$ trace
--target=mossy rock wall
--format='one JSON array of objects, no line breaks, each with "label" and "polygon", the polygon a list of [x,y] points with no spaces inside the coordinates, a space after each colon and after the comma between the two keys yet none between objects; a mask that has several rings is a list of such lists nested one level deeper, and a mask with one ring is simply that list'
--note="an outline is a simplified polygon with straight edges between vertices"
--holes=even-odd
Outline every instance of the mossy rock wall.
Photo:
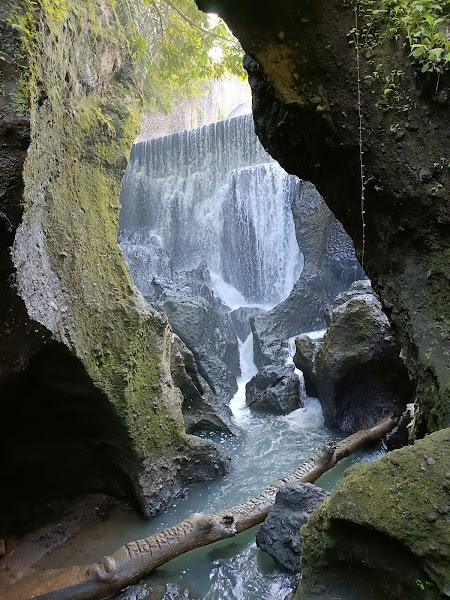
[{"label": "mossy rock wall", "polygon": [[[409,56],[408,45],[402,37],[388,39],[371,51],[360,48],[360,65],[363,156],[365,179],[365,252],[362,258],[361,184],[356,56],[351,30],[355,27],[354,6],[342,0],[259,2],[255,0],[196,0],[201,9],[219,11],[250,56],[245,61],[253,94],[253,107],[256,131],[266,149],[289,172],[313,182],[353,240],[358,253],[403,347],[408,369],[417,386],[416,436],[450,426],[450,289],[450,179],[448,141],[450,134],[450,74],[422,74]],[[364,28],[364,19],[360,16],[359,26]]]},{"label": "mossy rock wall", "polygon": [[408,599],[413,598],[436,599],[450,596],[450,529],[449,525],[450,493],[450,474],[448,458],[450,454],[450,429],[445,429],[428,436],[411,446],[394,451],[372,464],[360,463],[349,469],[320,509],[310,517],[302,532],[304,540],[302,562],[304,578],[295,598],[302,600],[319,597],[325,600],[341,594],[345,598],[359,597]]},{"label": "mossy rock wall", "polygon": [[[138,132],[141,112],[140,85],[124,35],[115,14],[113,0],[62,0],[58,2],[14,0],[2,7],[1,20],[8,97],[2,99],[5,120],[24,130],[22,146],[14,146],[4,125],[1,131],[7,150],[17,166],[15,176],[3,182],[10,201],[5,206],[5,223],[10,223],[9,246],[13,243],[12,262],[6,246],[2,267],[2,291],[6,290],[16,319],[9,329],[9,355],[5,347],[0,381],[5,385],[1,400],[5,407],[4,434],[9,441],[7,427],[17,426],[34,412],[39,420],[38,404],[55,428],[48,433],[53,443],[52,455],[65,452],[64,427],[87,472],[74,472],[72,488],[52,489],[51,494],[99,489],[137,498],[146,515],[155,512],[181,488],[181,462],[188,460],[191,444],[185,433],[181,411],[181,395],[171,381],[170,364],[171,331],[165,318],[151,308],[134,288],[116,240],[118,226],[120,186],[132,143]],[[55,368],[45,375],[45,391],[25,385],[28,398],[17,398],[17,374],[33,370],[33,383],[44,381],[36,366],[44,356],[50,356]],[[85,421],[93,422],[92,413],[97,411],[97,430],[75,432],[73,422],[83,429],[82,406],[86,409]],[[101,455],[106,476],[89,467]],[[11,467],[10,497],[14,498],[15,484]],[[19,472],[25,452],[13,467]],[[54,372],[64,362],[65,375]],[[6,310],[2,331],[8,327]],[[48,397],[55,399],[50,407]]]}]

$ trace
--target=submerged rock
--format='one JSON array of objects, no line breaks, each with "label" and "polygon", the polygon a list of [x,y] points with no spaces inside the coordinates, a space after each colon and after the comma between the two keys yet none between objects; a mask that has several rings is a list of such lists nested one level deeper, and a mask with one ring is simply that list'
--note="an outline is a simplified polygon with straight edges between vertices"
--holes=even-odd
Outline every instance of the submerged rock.
[{"label": "submerged rock", "polygon": [[316,365],[315,361],[316,355],[321,345],[322,341],[313,339],[307,335],[304,334],[295,338],[295,354],[293,358],[294,365],[303,372],[305,382],[306,392],[309,396],[318,397],[318,385],[316,373]]},{"label": "submerged rock", "polygon": [[246,402],[248,406],[254,410],[263,411],[278,414],[287,414],[301,407],[306,398],[303,377],[300,378],[294,371],[294,365],[286,365],[282,367],[271,365],[260,370],[246,385]]},{"label": "submerged rock", "polygon": [[235,434],[239,434],[239,429],[233,418],[229,405],[219,397],[214,395],[209,385],[198,371],[194,356],[179,337],[173,336],[171,351],[171,373],[175,384],[180,390],[184,398],[182,408],[185,426],[187,433],[197,433],[201,431],[218,431]]},{"label": "submerged rock", "polygon": [[337,427],[343,431],[352,432],[371,426],[390,411],[403,413],[405,405],[413,399],[413,389],[405,366],[400,356],[400,349],[379,301],[373,293],[367,293],[365,288],[357,295],[350,294],[350,299],[337,306],[333,311],[330,327],[325,335],[315,361],[320,400],[323,408],[326,426]]},{"label": "submerged rock", "polygon": [[141,583],[129,586],[118,595],[113,598],[113,600],[189,600],[191,597],[188,590],[182,589],[178,586],[170,583],[165,584],[165,583],[157,581],[158,582],[146,583]]},{"label": "submerged rock", "polygon": [[310,514],[321,505],[330,494],[326,491],[309,483],[295,483],[284,484],[276,495],[275,502],[256,536],[256,542],[259,548],[271,555],[279,564],[292,573],[301,573],[300,562],[303,540],[300,530],[301,526],[305,524]]},{"label": "submerged rock", "polygon": [[355,278],[365,276],[356,258],[352,241],[329,209],[320,195],[311,183],[303,181],[300,193],[292,205],[297,241],[304,258],[304,268],[289,297],[267,313],[254,317],[251,321],[254,335],[255,363],[258,367],[269,364],[283,364],[288,339],[303,332],[323,329],[327,326],[334,299],[341,292],[348,289]]},{"label": "submerged rock", "polygon": [[436,600],[450,596],[450,547],[449,524],[450,490],[450,428],[432,434],[410,446],[390,452],[383,458],[373,463],[360,463],[348,469],[345,475],[319,510],[311,516],[303,530],[302,584],[295,598],[303,600],[320,597],[327,600],[338,595],[347,598],[365,598],[369,589],[375,600],[421,598]]},{"label": "submerged rock", "polygon": [[236,377],[240,375],[239,351],[237,338],[232,327],[228,316],[216,309],[204,298],[198,297],[165,301],[162,307],[167,316],[174,331],[183,341],[193,354],[197,363],[200,374],[204,377],[215,394],[224,402],[228,402],[237,390]]}]

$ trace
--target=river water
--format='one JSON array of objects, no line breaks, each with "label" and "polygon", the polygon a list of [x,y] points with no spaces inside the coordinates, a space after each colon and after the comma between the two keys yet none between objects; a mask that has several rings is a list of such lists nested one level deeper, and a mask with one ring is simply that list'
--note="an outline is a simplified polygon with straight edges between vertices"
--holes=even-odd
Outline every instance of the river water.
[{"label": "river water", "polygon": [[[126,542],[145,537],[183,520],[195,512],[214,512],[237,504],[256,495],[274,480],[290,472],[328,441],[340,438],[324,426],[322,410],[317,399],[308,398],[305,406],[286,416],[265,415],[250,411],[245,404],[245,383],[258,371],[253,363],[252,336],[241,345],[241,376],[238,390],[230,405],[244,435],[240,438],[224,435],[212,437],[232,459],[233,471],[226,476],[214,481],[194,484],[185,498],[174,501],[172,505],[155,518],[146,521],[130,510],[122,510],[113,515],[101,529],[92,531],[81,545],[76,539],[54,558],[40,566],[59,567],[98,561],[102,555],[109,554]],[[254,540],[257,529],[256,527],[233,538],[193,551],[170,562],[162,567],[149,578],[148,582],[169,583],[189,591],[189,598],[195,600],[283,600],[293,589],[294,577],[276,566],[270,556],[258,549]],[[374,460],[384,454],[380,447],[353,455],[322,476],[317,482],[320,487],[331,490],[349,465],[360,460]],[[140,600],[153,598],[151,594],[147,596],[139,596]],[[319,337],[324,332],[317,332],[314,336]]]}]

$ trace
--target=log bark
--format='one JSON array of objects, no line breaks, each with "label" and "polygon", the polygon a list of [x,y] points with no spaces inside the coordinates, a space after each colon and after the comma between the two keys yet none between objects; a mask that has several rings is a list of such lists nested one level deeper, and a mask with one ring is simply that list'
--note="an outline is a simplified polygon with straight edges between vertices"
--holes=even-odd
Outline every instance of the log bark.
[{"label": "log bark", "polygon": [[304,463],[288,475],[272,483],[257,496],[234,507],[212,514],[195,513],[180,523],[145,539],[129,542],[109,556],[103,557],[99,563],[55,570],[37,570],[26,576],[9,589],[0,593],[0,600],[28,600],[36,598],[43,600],[91,600],[104,598],[137,581],[157,568],[185,552],[231,537],[264,521],[275,499],[276,493],[284,483],[296,481],[305,482],[314,482],[324,473],[345,457],[366,445],[381,439],[398,423],[398,417],[391,413],[371,428],[360,431],[337,443],[329,443],[313,455]]}]

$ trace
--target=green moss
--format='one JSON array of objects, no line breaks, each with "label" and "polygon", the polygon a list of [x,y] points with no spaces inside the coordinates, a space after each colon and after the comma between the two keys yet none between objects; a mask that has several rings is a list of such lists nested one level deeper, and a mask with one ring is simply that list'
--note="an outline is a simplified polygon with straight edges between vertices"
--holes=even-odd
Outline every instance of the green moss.
[{"label": "green moss", "polygon": [[20,17],[29,32],[22,36],[29,63],[27,87],[33,138],[25,168],[25,197],[26,219],[31,229],[36,222],[45,233],[45,251],[66,303],[58,334],[79,356],[96,385],[105,392],[125,421],[136,452],[144,459],[156,453],[169,452],[169,446],[184,445],[186,440],[178,398],[171,385],[164,383],[168,378],[168,343],[170,331],[165,320],[136,295],[117,243],[120,186],[132,143],[139,130],[141,106],[140,87],[122,30],[110,5],[94,1],[63,0],[57,3],[44,0],[38,6],[22,3]]},{"label": "green moss", "polygon": [[[348,469],[344,478],[336,487],[330,497],[310,519],[302,531],[304,537],[302,561],[307,574],[316,573],[320,577],[320,570],[337,561],[351,563],[356,571],[357,560],[368,561],[363,567],[376,570],[380,557],[376,554],[388,549],[389,545],[397,544],[409,559],[411,572],[404,573],[398,578],[414,589],[415,579],[414,568],[420,568],[430,583],[429,589],[430,597],[435,597],[438,589],[443,594],[450,584],[450,567],[448,560],[450,549],[450,540],[447,515],[450,497],[450,473],[448,469],[450,454],[450,428],[433,434],[411,446],[390,453],[380,460],[370,464],[362,463]],[[348,548],[361,546],[361,538],[368,549],[368,560],[364,555],[348,556]],[[393,588],[386,597],[396,596]],[[379,579],[383,580],[388,575],[379,573]]]}]

